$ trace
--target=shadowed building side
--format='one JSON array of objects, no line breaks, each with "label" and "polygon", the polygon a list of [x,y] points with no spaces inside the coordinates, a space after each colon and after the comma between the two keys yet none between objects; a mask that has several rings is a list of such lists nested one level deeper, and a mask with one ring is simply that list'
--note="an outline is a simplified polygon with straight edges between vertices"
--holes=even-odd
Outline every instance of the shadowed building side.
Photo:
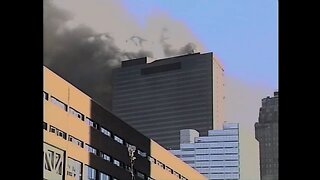
[{"label": "shadowed building side", "polygon": [[255,138],[259,141],[260,164],[260,174],[261,180],[278,180],[278,170],[279,166],[278,155],[278,120],[279,122],[278,115],[278,92],[274,92],[274,97],[267,97],[262,99],[262,106],[259,111],[259,119],[257,123],[255,123]]},{"label": "shadowed building side", "polygon": [[[51,180],[60,180],[58,179],[73,180],[87,179],[94,180],[127,180],[131,179],[131,170],[136,180],[150,180],[154,179],[161,180],[197,179],[201,180],[206,178],[156,143],[134,129],[97,103],[88,96],[44,66],[44,86],[43,95],[44,115],[43,119],[44,141],[44,148],[43,152],[44,162],[43,166],[44,174],[44,179]],[[128,150],[128,146],[135,146],[136,148],[134,155],[136,159],[132,170],[131,167]]]}]

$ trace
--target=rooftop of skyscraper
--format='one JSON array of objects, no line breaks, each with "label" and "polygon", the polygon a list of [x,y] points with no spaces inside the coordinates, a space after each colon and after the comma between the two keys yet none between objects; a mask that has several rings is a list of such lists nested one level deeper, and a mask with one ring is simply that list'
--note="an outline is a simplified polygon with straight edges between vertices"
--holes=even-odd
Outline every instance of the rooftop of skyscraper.
[{"label": "rooftop of skyscraper", "polygon": [[184,58],[190,56],[203,55],[212,55],[218,63],[220,67],[221,68],[223,69],[222,63],[221,62],[218,57],[217,57],[215,53],[211,52],[205,53],[195,52],[197,53],[192,53],[176,56],[166,58],[158,59],[154,60],[148,57],[144,57],[140,58],[132,59],[124,61],[121,62],[121,67],[127,67],[132,66],[145,64],[149,64],[163,62],[172,61],[170,60],[181,58],[186,59]]}]

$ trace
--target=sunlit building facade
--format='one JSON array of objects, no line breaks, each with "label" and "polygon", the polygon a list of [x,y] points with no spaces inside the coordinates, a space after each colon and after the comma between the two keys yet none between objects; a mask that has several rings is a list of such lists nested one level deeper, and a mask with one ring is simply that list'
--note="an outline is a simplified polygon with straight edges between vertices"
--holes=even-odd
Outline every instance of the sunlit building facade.
[{"label": "sunlit building facade", "polygon": [[240,160],[239,137],[239,123],[223,123],[223,130],[208,130],[208,136],[203,136],[199,137],[199,133],[197,131],[190,129],[180,130],[180,138],[181,144],[179,150],[171,150],[171,152],[197,170],[204,175],[210,180],[240,180]]}]

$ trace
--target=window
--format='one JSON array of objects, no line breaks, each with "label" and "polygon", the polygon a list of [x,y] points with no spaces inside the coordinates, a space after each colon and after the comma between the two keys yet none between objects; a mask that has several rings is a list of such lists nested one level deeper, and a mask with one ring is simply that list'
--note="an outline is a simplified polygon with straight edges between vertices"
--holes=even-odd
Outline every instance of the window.
[{"label": "window", "polygon": [[63,102],[52,96],[51,95],[50,101],[54,104],[66,111],[67,111],[67,105],[63,103]]},{"label": "window", "polygon": [[148,155],[148,160],[153,163],[156,163],[156,161],[153,157],[149,156]]},{"label": "window", "polygon": [[124,169],[128,172],[131,173],[131,167],[128,165],[124,165]]},{"label": "window", "polygon": [[157,161],[157,165],[158,165],[164,169],[165,169],[165,165],[161,162],[158,160]]},{"label": "window", "polygon": [[47,130],[47,123],[45,122],[43,122],[43,129]]},{"label": "window", "polygon": [[48,93],[43,91],[43,98],[46,100],[48,100]]},{"label": "window", "polygon": [[82,163],[69,157],[68,158],[66,170],[66,173],[67,175],[72,177],[73,180],[81,180],[82,178]]},{"label": "window", "polygon": [[55,133],[56,132],[56,128],[50,125],[49,133],[50,132]]},{"label": "window", "polygon": [[69,109],[69,113],[74,116],[82,120],[84,120],[84,115],[78,111],[70,107]]},{"label": "window", "polygon": [[123,144],[123,140],[119,137],[115,135],[114,136],[114,140],[121,144]]},{"label": "window", "polygon": [[100,131],[104,134],[110,137],[111,137],[111,132],[106,129],[102,127],[100,127]]},{"label": "window", "polygon": [[[186,155],[182,155],[180,156],[184,158],[185,157],[194,157],[194,154],[184,154]],[[198,149],[200,149],[199,147]],[[217,149],[217,148],[216,147],[216,149]]]},{"label": "window", "polygon": [[126,146],[127,148],[131,146],[133,146],[133,145],[127,142],[126,141]]},{"label": "window", "polygon": [[168,64],[156,66],[146,68],[142,69],[141,70],[141,74],[144,75],[152,74],[156,73],[169,71],[174,70],[180,69],[181,67],[181,63],[179,62],[176,63]]},{"label": "window", "polygon": [[89,180],[97,180],[96,174],[96,170],[86,165],[85,168],[87,175],[85,178],[86,179],[87,178]]},{"label": "window", "polygon": [[167,165],[165,169],[172,174],[173,174],[173,170],[169,167]]},{"label": "window", "polygon": [[61,137],[66,140],[67,138],[67,134],[66,133],[62,131],[57,129],[57,135]]},{"label": "window", "polygon": [[87,144],[85,144],[85,149],[87,149],[87,151],[96,155],[97,155],[97,150],[91,146]]},{"label": "window", "polygon": [[109,158],[111,157],[101,151],[100,153],[100,157],[104,159],[105,160],[110,161],[111,159]]},{"label": "window", "polygon": [[100,175],[99,180],[110,180],[110,176],[101,172],[99,173]]},{"label": "window", "polygon": [[89,118],[87,116],[85,122],[90,126],[96,129],[98,129],[98,127],[97,123],[94,122]]},{"label": "window", "polygon": [[178,177],[181,178],[181,176],[178,172],[174,171],[173,174]]},{"label": "window", "polygon": [[115,164],[115,165],[120,167],[120,161],[119,161],[115,159],[113,159],[113,164]]},{"label": "window", "polygon": [[141,179],[145,179],[145,175],[142,173],[138,171],[137,172],[137,176],[141,178]]},{"label": "window", "polygon": [[56,135],[61,137],[65,139],[66,139],[67,135],[66,133],[58,129],[53,126],[50,125],[49,132],[55,133]]},{"label": "window", "polygon": [[182,176],[182,178],[180,179],[184,180],[188,180],[188,179]]},{"label": "window", "polygon": [[50,125],[49,132],[55,133],[56,135],[62,137],[64,139],[66,139],[67,135],[66,133],[58,129],[53,126]]},{"label": "window", "polygon": [[145,157],[146,157],[146,153],[140,150],[137,151],[140,156]]},{"label": "window", "polygon": [[83,148],[83,142],[80,140],[70,135],[69,134],[68,141],[69,141]]}]

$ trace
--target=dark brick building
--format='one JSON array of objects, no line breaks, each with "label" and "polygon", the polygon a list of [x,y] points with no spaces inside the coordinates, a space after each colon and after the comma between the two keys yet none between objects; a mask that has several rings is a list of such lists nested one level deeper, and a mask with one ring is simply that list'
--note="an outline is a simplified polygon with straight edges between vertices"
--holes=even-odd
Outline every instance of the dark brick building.
[{"label": "dark brick building", "polygon": [[259,142],[260,164],[260,174],[261,180],[278,180],[278,92],[274,92],[274,97],[267,97],[262,100],[262,106],[259,112],[259,119],[255,126],[255,137]]}]

